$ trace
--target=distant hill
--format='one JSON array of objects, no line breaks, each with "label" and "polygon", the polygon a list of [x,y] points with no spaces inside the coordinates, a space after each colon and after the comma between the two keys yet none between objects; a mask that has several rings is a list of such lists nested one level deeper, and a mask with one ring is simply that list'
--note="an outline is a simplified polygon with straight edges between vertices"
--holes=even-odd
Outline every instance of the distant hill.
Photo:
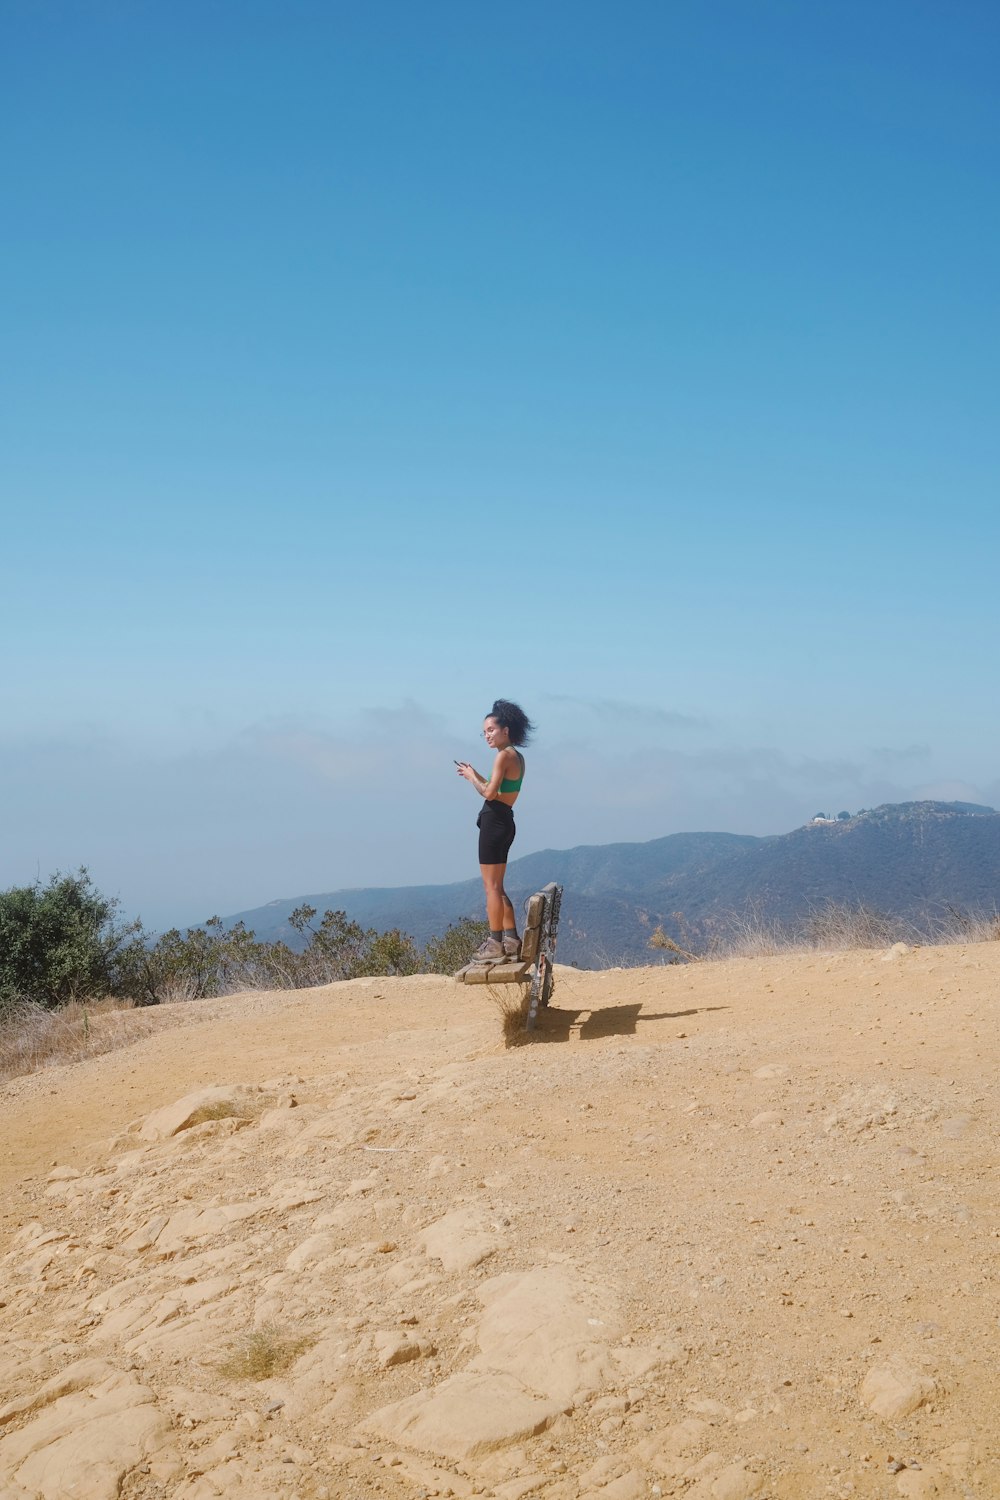
[{"label": "distant hill", "polygon": [[[827,902],[863,904],[919,924],[954,908],[965,912],[993,910],[1000,904],[1000,812],[974,804],[927,801],[884,805],[845,820],[809,824],[782,835],[763,837],[717,833],[679,833],[650,841],[540,851],[510,863],[507,886],[516,902],[553,880],[565,887],[559,959],[586,967],[603,967],[652,956],[647,943],[658,924],[685,947],[700,947],[749,911],[765,921],[791,928]],[[319,910],[342,910],[366,927],[403,929],[422,944],[462,917],[482,911],[482,883],[474,879],[446,885],[342,890],[284,899],[226,918],[226,926],[241,920],[262,939],[293,938],[287,916],[305,901]]]}]

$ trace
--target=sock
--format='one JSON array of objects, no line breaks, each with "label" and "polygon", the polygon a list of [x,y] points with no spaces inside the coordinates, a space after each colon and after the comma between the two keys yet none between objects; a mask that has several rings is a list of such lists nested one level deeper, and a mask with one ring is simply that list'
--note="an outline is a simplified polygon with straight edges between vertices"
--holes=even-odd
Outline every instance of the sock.
[{"label": "sock", "polygon": [[502,941],[503,934],[501,930],[490,930],[490,937],[494,940],[498,942]]},{"label": "sock", "polygon": [[503,930],[503,937],[507,939],[512,939],[517,940],[517,935],[516,928],[509,929],[505,928]]}]

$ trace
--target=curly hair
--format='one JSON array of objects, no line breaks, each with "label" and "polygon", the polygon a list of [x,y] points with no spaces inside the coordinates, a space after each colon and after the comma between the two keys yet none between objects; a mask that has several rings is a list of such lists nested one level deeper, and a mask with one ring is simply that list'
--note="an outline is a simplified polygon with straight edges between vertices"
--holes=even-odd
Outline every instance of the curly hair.
[{"label": "curly hair", "polygon": [[502,728],[506,730],[512,745],[521,746],[528,744],[535,727],[518,704],[501,698],[494,701],[487,717],[492,717]]}]

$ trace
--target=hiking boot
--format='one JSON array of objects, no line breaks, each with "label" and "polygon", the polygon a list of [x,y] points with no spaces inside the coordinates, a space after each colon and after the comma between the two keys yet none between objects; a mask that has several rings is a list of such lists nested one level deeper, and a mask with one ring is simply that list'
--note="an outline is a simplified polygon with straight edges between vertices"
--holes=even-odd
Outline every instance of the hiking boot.
[{"label": "hiking boot", "polygon": [[474,953],[473,958],[474,962],[499,959],[504,956],[504,946],[502,942],[490,937],[485,940]]},{"label": "hiking boot", "polygon": [[520,939],[515,937],[514,938],[504,937],[502,940],[502,945],[504,956],[510,958],[519,958],[521,949]]}]

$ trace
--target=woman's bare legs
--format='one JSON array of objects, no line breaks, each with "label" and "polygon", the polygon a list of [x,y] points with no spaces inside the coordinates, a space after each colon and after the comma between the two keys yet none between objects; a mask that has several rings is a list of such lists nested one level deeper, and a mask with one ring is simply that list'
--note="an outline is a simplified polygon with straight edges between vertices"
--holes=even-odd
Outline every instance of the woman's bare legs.
[{"label": "woman's bare legs", "polygon": [[504,889],[504,880],[506,868],[505,864],[480,865],[481,874],[485,890],[487,917],[491,931],[516,930],[516,919],[513,907]]}]

